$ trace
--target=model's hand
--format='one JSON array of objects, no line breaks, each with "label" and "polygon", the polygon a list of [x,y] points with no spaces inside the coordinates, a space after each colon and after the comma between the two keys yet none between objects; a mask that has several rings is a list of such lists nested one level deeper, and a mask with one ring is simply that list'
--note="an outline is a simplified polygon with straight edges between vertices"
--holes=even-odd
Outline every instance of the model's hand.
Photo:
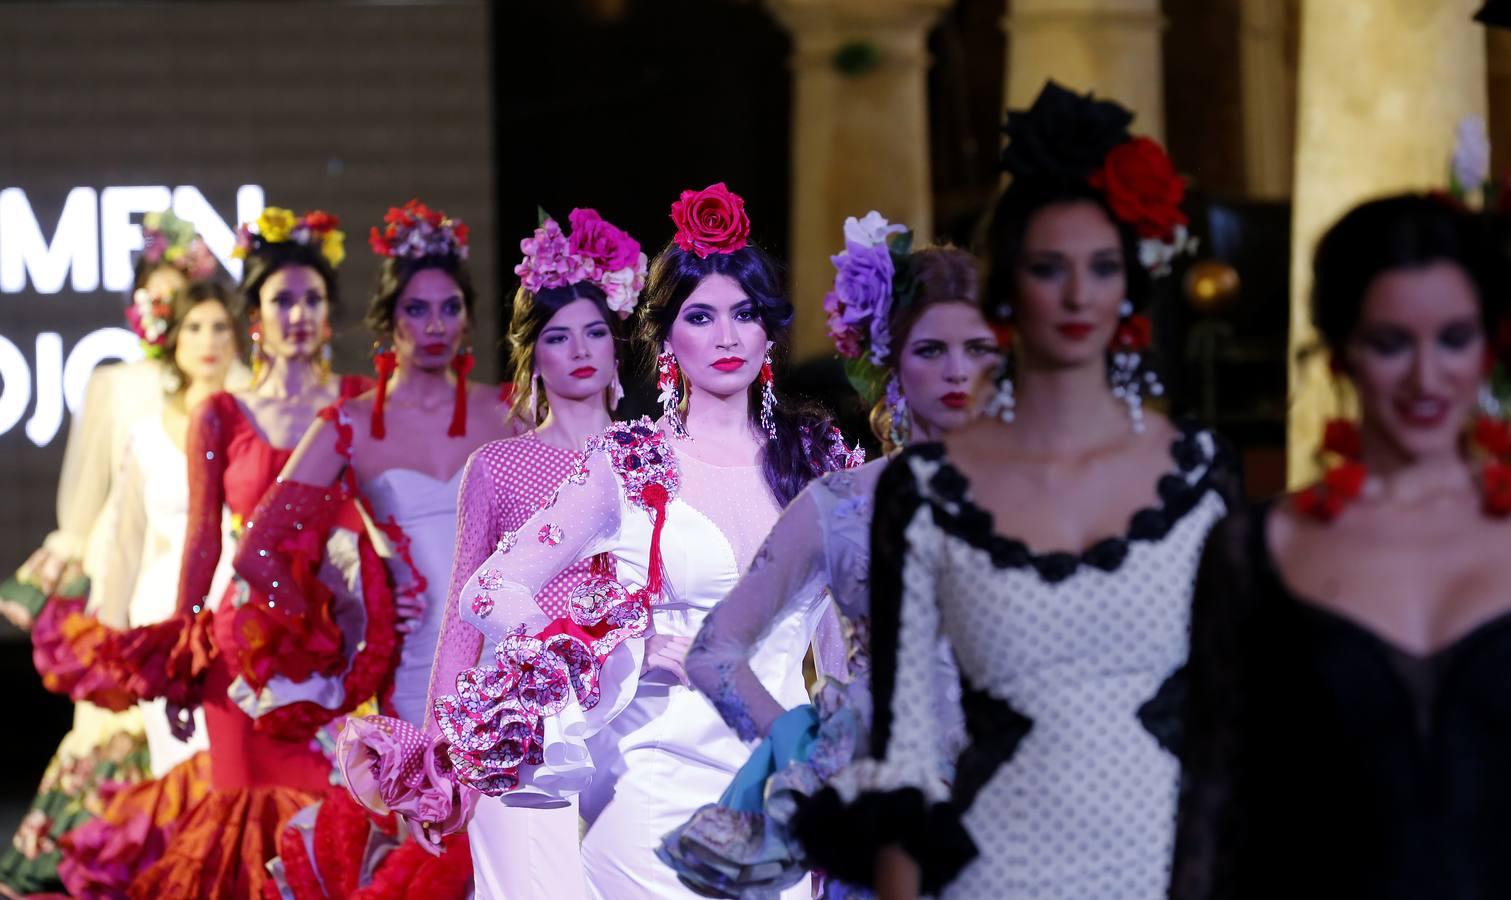
[{"label": "model's hand", "polygon": [[418,819],[406,819],[406,826],[411,836],[424,850],[438,857],[442,853],[441,840],[441,835],[433,831],[430,825]]},{"label": "model's hand", "polygon": [[685,637],[658,635],[651,635],[646,642],[645,658],[642,667],[642,674],[655,669],[661,669],[671,673],[685,686],[691,686],[685,670],[685,659],[691,644],[691,638]]},{"label": "model's hand", "polygon": [[171,732],[175,738],[186,743],[192,738],[196,730],[193,707],[187,707],[169,703],[166,708],[167,717]]},{"label": "model's hand", "polygon": [[406,634],[413,632],[418,626],[427,606],[423,595],[415,593],[401,595],[396,600],[395,607],[398,619],[396,629],[399,633]]},{"label": "model's hand", "polygon": [[918,900],[920,887],[920,872],[916,863],[900,846],[892,845],[881,849],[878,855],[876,869],[877,900]]}]

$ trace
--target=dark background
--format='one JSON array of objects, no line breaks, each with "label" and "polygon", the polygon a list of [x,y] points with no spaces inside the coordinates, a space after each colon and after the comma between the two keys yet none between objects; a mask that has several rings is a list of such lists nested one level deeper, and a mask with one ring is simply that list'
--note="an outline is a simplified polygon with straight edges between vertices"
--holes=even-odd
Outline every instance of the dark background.
[{"label": "dark background", "polygon": [[[480,297],[478,379],[496,378],[518,243],[535,226],[537,206],[563,218],[573,206],[590,206],[635,235],[652,255],[673,233],[666,211],[680,190],[722,180],[747,198],[756,240],[782,257],[788,251],[790,99],[789,40],[778,22],[756,0],[509,0],[505,2],[208,2],[0,3],[0,188],[22,188],[48,237],[70,188],[192,184],[230,220],[238,185],[261,184],[269,203],[301,211],[318,206],[340,215],[349,240],[338,316],[337,369],[365,371],[371,342],[359,324],[376,265],[365,238],[386,208],[416,196],[467,221],[473,230],[473,264]],[[1238,0],[1165,0],[1166,141],[1193,188],[1192,210],[1207,251],[1238,263],[1246,284],[1240,306],[1223,314],[1241,327],[1252,362],[1228,364],[1220,407],[1240,439],[1256,447],[1281,444],[1288,226],[1285,204],[1252,204],[1244,198],[1236,40]],[[968,245],[994,191],[1007,42],[1002,26],[1008,0],[959,0],[930,33],[930,137],[937,236]],[[11,689],[6,711],[25,723],[25,739],[0,743],[0,798],[24,803],[69,720],[69,703],[41,692],[24,635],[0,631],[0,675]],[[0,526],[0,572],[12,571],[53,526],[56,481],[67,426],[44,448],[24,437],[24,419],[0,439],[0,483],[7,489]],[[0,294],[0,333],[31,359],[38,332],[61,332],[67,350],[84,332],[121,324],[122,295],[78,292]],[[1177,413],[1216,402],[1193,394],[1188,339],[1204,319],[1185,307],[1173,280],[1155,308]],[[811,360],[788,380],[858,413],[831,363]],[[820,297],[797,297],[800,315],[819,315]]]}]

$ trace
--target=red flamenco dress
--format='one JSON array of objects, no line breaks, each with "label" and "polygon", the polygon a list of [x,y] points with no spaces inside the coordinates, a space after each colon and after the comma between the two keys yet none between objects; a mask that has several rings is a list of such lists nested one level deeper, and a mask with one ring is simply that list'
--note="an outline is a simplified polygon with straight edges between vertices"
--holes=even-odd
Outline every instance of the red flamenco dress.
[{"label": "red flamenco dress", "polygon": [[[129,896],[145,900],[173,897],[238,898],[261,896],[284,822],[320,796],[331,782],[332,765],[316,738],[319,730],[379,693],[393,661],[396,643],[394,610],[382,561],[366,538],[349,496],[335,487],[300,504],[282,501],[276,478],[293,451],[270,446],[234,396],[220,392],[196,409],[189,430],[189,521],[176,617],[168,622],[131,631],[121,642],[120,656],[138,680],[136,692],[184,706],[203,705],[210,746],[210,792],[173,825],[162,857],[131,881]],[[223,597],[206,596],[221,553],[221,506],[230,508],[239,531],[269,529],[281,537],[274,545],[291,559],[298,590],[281,592],[282,604],[252,594],[243,580],[235,578]],[[342,396],[363,390],[362,380],[343,379]]]}]

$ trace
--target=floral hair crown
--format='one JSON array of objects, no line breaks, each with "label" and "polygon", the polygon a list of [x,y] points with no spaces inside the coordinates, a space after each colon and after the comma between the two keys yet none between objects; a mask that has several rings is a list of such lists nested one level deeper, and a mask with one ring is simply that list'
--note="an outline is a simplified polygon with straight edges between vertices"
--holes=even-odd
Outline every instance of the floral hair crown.
[{"label": "floral hair crown", "polygon": [[146,355],[154,359],[163,357],[165,352],[166,336],[171,323],[171,304],[169,300],[155,298],[146,288],[138,288],[133,292],[130,304],[126,307],[125,316],[130,327],[139,339]]},{"label": "floral hair crown", "polygon": [[556,221],[542,212],[541,220],[532,237],[522,240],[520,246],[525,258],[514,269],[525,289],[533,293],[587,281],[604,291],[608,307],[625,320],[634,309],[645,283],[648,261],[639,244],[625,232],[603,219],[593,209],[573,209],[569,215],[570,235],[564,234]]},{"label": "floral hair crown", "polygon": [[713,253],[730,254],[746,247],[749,241],[750,223],[745,211],[743,198],[729,190],[724,183],[720,182],[697,191],[685,190],[671,206],[670,216],[676,226],[675,243],[683,250],[705,259]]},{"label": "floral hair crown", "polygon": [[165,263],[182,271],[190,280],[199,281],[212,277],[218,264],[208,246],[191,222],[180,218],[169,210],[147,213],[143,218],[141,227],[143,238],[143,258],[151,264]]},{"label": "floral hair crown", "polygon": [[1187,216],[1180,209],[1186,185],[1157,141],[1128,133],[1133,113],[1114,102],[1076,94],[1049,80],[1028,111],[1009,111],[1003,130],[1008,142],[1001,155],[1001,168],[1017,179],[1049,179],[1086,184],[1101,193],[1116,220],[1133,228],[1139,239],[1139,262],[1155,276],[1167,274],[1175,257],[1195,250],[1196,242],[1189,233]]},{"label": "floral hair crown", "polygon": [[878,212],[873,210],[860,219],[849,217],[844,224],[845,250],[830,259],[836,270],[834,286],[824,299],[829,334],[842,358],[876,367],[884,366],[888,361],[891,339],[888,327],[894,308],[912,303],[914,289],[911,260],[912,234],[904,225],[890,223]]},{"label": "floral hair crown", "polygon": [[401,207],[390,208],[385,216],[383,228],[373,226],[368,240],[374,252],[382,257],[414,260],[437,256],[450,256],[463,261],[468,257],[469,228],[464,222],[450,217],[438,210],[433,210],[417,199],[413,199]]},{"label": "floral hair crown", "polygon": [[345,259],[344,233],[338,229],[339,218],[322,210],[314,210],[297,217],[291,210],[269,206],[262,211],[255,223],[238,226],[236,241],[232,254],[234,258],[243,259],[253,252],[269,245],[293,242],[318,250],[333,268],[338,267]]}]

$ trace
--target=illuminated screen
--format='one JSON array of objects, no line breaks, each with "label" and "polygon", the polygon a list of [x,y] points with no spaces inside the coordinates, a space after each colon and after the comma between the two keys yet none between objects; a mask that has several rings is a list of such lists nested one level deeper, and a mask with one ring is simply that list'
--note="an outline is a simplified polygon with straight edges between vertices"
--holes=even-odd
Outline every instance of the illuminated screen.
[{"label": "illuminated screen", "polygon": [[[101,361],[135,358],[141,352],[122,319],[144,212],[169,208],[195,224],[232,278],[240,272],[230,253],[234,228],[268,203],[300,210],[323,208],[341,217],[349,258],[340,271],[336,366],[341,371],[367,371],[372,339],[360,324],[377,266],[366,237],[387,208],[417,196],[464,219],[472,227],[474,279],[479,289],[478,346],[487,347],[498,333],[489,12],[482,2],[412,4],[225,2],[100,4],[0,3],[0,299],[0,479],[6,494],[0,528],[0,575],[8,575],[54,526],[57,479],[71,414],[78,411],[89,372]],[[475,377],[494,377],[494,359],[483,353]]]}]

